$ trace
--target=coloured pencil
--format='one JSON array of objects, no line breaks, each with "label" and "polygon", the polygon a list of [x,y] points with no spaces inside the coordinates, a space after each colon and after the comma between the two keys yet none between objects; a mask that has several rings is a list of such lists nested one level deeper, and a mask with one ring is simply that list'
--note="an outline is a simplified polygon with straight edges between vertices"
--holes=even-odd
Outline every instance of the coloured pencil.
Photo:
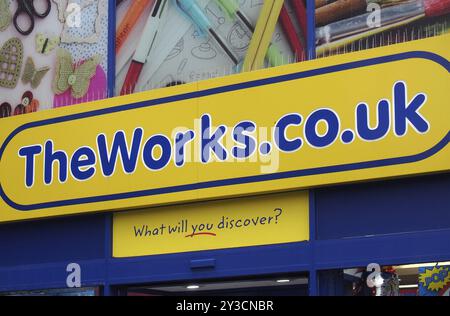
[{"label": "coloured pencil", "polygon": [[[255,29],[252,22],[238,6],[237,1],[233,0],[216,0],[217,4],[224,9],[227,14],[232,18],[235,18],[242,22],[249,31],[253,33]],[[268,49],[266,54],[266,58],[270,66],[279,66],[283,64],[283,57],[281,53],[279,48],[275,44],[271,42]]]},{"label": "coloured pencil", "polygon": [[300,39],[297,34],[296,30],[292,21],[290,17],[285,4],[284,3],[280,13],[280,18],[279,16],[280,23],[291,48],[294,53],[294,57],[297,62],[303,58],[304,54],[304,48],[302,43]]},{"label": "coloured pencil", "polygon": [[307,15],[305,6],[303,0],[292,0],[290,1],[297,19],[301,30],[304,37],[305,39],[307,36]]},{"label": "coloured pencil", "polygon": [[280,12],[283,6],[283,0],[266,0],[261,10],[247,53],[242,67],[243,71],[248,71],[262,68],[264,64],[264,59],[272,38]]}]

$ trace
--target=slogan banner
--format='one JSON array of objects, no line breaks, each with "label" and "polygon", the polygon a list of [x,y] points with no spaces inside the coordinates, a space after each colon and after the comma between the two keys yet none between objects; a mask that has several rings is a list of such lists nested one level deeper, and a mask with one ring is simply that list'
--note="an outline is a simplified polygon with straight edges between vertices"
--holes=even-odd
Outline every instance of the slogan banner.
[{"label": "slogan banner", "polygon": [[113,225],[113,257],[128,257],[205,250],[219,249],[304,241],[309,240],[308,199],[308,191],[298,191],[289,193],[274,194],[209,202],[196,203],[180,206],[159,207],[140,211],[120,212],[114,214]]},{"label": "slogan banner", "polygon": [[450,70],[448,43],[450,34],[438,37],[242,74],[88,103],[75,106],[2,119],[0,133],[0,222],[78,213],[118,210],[308,188],[317,186],[446,171],[450,170],[449,129],[450,108],[449,104]]}]

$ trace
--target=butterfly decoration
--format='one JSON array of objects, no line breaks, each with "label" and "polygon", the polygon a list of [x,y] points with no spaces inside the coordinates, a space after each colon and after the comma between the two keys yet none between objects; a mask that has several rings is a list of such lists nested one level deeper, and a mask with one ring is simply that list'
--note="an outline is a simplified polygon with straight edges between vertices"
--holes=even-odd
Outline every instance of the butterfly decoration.
[{"label": "butterfly decoration", "polygon": [[60,49],[57,51],[56,74],[53,83],[53,92],[58,95],[63,93],[69,89],[71,89],[71,93],[74,98],[81,98],[87,93],[92,77],[96,74],[96,69],[101,59],[98,55],[94,56],[80,64],[74,65],[70,52],[64,49]]},{"label": "butterfly decoration", "polygon": [[53,37],[49,37],[41,33],[37,33],[35,38],[36,50],[37,52],[42,54],[47,55],[52,51],[59,45],[60,41],[60,37],[58,36]]},{"label": "butterfly decoration", "polygon": [[39,69],[36,69],[33,59],[29,56],[28,58],[25,65],[24,70],[22,77],[22,81],[24,84],[31,83],[31,87],[34,89],[38,87],[41,82],[42,79],[45,75],[50,69],[50,67],[43,67]]},{"label": "butterfly decoration", "polygon": [[38,110],[39,106],[39,101],[33,98],[33,95],[31,91],[27,91],[22,95],[22,99],[21,104],[17,105],[14,111],[13,115],[18,115],[22,114],[35,112]]},{"label": "butterfly decoration", "polygon": [[11,13],[9,9],[9,0],[0,0],[0,31],[4,31],[9,25],[11,22]]}]

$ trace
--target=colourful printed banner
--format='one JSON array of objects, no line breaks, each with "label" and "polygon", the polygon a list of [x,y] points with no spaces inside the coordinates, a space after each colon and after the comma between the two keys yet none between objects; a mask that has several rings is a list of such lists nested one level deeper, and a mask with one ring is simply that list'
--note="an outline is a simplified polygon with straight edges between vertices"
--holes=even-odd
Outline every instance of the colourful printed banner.
[{"label": "colourful printed banner", "polygon": [[448,104],[450,83],[448,42],[450,35],[433,38],[253,72],[59,109],[2,119],[0,133],[0,222],[68,214],[140,208],[165,204],[306,188],[316,186],[450,170],[449,129],[450,108]]},{"label": "colourful printed banner", "polygon": [[309,239],[308,203],[308,191],[297,191],[292,193],[272,194],[259,196],[190,204],[186,205],[154,208],[140,211],[120,212],[114,214],[113,229],[113,257],[127,257],[217,249],[273,244],[304,241]]},{"label": "colourful printed banner", "polygon": [[450,296],[450,266],[436,266],[432,267],[419,267],[419,284],[418,288],[419,296]]}]

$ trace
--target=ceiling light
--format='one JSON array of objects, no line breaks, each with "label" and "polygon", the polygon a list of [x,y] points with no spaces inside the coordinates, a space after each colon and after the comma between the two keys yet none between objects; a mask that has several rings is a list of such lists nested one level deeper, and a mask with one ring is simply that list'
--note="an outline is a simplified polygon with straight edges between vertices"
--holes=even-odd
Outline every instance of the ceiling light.
[{"label": "ceiling light", "polygon": [[449,261],[446,261],[442,262],[435,262],[425,263],[413,264],[399,265],[394,267],[398,269],[411,268],[430,267],[432,267],[436,266],[436,264],[439,266],[450,265],[450,263]]},{"label": "ceiling light", "polygon": [[412,284],[408,285],[399,285],[399,288],[416,288],[419,286],[416,284]]},{"label": "ceiling light", "polygon": [[278,283],[287,283],[291,281],[288,279],[280,279],[275,281]]},{"label": "ceiling light", "polygon": [[190,290],[198,289],[200,287],[197,285],[189,285],[185,287]]}]

